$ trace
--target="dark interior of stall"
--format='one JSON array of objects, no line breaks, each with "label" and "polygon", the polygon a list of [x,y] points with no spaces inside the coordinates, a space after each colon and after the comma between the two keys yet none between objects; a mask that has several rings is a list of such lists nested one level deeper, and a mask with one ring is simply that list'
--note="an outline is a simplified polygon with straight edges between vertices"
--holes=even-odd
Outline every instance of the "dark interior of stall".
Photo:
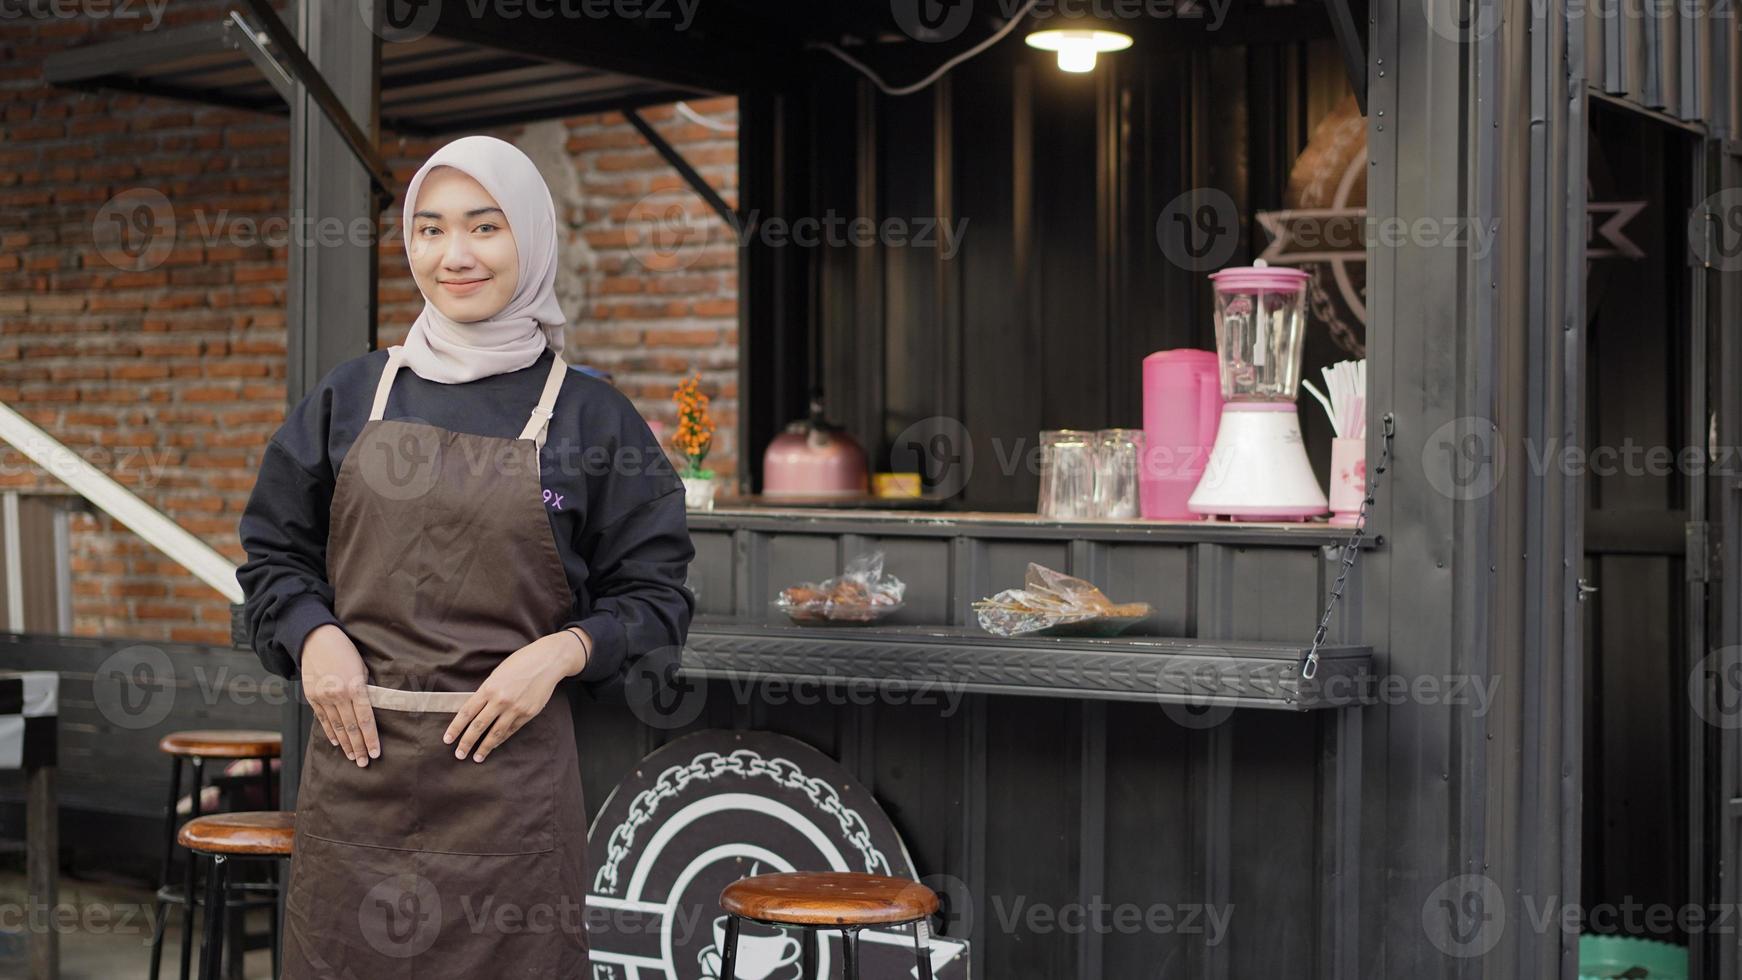
[{"label": "dark interior of stall", "polygon": [[[1178,347],[1215,348],[1207,273],[1258,258],[1274,240],[1262,222],[1284,209],[1361,209],[1365,198],[1365,127],[1325,7],[1249,3],[1118,22],[1135,39],[1131,50],[1102,56],[1089,74],[1061,72],[1051,54],[1024,46],[1020,30],[918,93],[887,96],[839,60],[813,51],[808,84],[778,107],[784,153],[772,159],[782,208],[793,215],[859,216],[939,227],[937,247],[881,242],[875,247],[788,249],[772,258],[780,272],[747,357],[745,476],[759,482],[762,447],[820,394],[828,416],[865,445],[872,471],[918,471],[938,506],[956,510],[1033,512],[1039,475],[1026,460],[1043,429],[1141,427],[1141,360],[1154,351]],[[1364,262],[1348,257],[1315,265],[1303,375],[1316,380],[1320,366],[1363,355]],[[949,56],[950,46],[909,41],[854,50],[894,86],[923,77]],[[1328,469],[1331,426],[1315,405],[1300,411],[1305,440],[1322,482]],[[1299,252],[1269,257],[1274,264],[1299,264]]]},{"label": "dark interior of stall", "polygon": [[1589,147],[1590,247],[1586,286],[1588,322],[1585,453],[1568,459],[1587,470],[1585,582],[1597,589],[1585,602],[1585,669],[1582,906],[1594,917],[1587,930],[1685,943],[1689,936],[1677,926],[1667,933],[1621,911],[1631,904],[1681,909],[1692,900],[1691,855],[1700,835],[1690,824],[1691,746],[1710,726],[1691,724],[1687,681],[1695,660],[1693,618],[1706,615],[1690,576],[1688,524],[1700,518],[1692,495],[1699,468],[1665,460],[1661,450],[1705,449],[1708,423],[1694,415],[1706,374],[1695,347],[1685,216],[1689,208],[1693,141],[1684,131],[1600,102],[1593,106]]}]

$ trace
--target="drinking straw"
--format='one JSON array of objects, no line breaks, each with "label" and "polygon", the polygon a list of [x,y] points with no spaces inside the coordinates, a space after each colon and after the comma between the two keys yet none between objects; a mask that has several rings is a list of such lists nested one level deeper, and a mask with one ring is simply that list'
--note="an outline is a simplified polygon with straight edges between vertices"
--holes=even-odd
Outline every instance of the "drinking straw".
[{"label": "drinking straw", "polygon": [[1301,383],[1302,387],[1310,393],[1323,407],[1335,428],[1337,424],[1336,414],[1330,400],[1314,386],[1310,379],[1302,378]]},{"label": "drinking straw", "polygon": [[1301,384],[1324,407],[1337,437],[1359,437],[1365,435],[1365,360],[1351,360],[1341,362],[1321,369],[1329,395],[1315,387],[1310,380],[1303,378]]}]

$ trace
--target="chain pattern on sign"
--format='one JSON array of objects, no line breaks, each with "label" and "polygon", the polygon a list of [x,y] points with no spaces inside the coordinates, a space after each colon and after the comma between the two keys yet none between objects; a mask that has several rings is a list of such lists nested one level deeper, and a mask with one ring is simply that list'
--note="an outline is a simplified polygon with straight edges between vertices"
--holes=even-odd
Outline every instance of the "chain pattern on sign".
[{"label": "chain pattern on sign", "polygon": [[1362,358],[1366,356],[1364,342],[1350,325],[1341,318],[1321,278],[1325,274],[1322,268],[1312,271],[1308,286],[1308,297],[1312,321],[1326,324],[1334,342],[1351,357]]},{"label": "chain pattern on sign", "polygon": [[821,812],[836,819],[849,845],[860,853],[865,872],[892,876],[888,860],[872,841],[866,821],[854,810],[842,804],[835,786],[820,778],[809,777],[792,762],[783,758],[765,759],[754,750],[740,749],[725,757],[715,751],[699,754],[687,765],[670,767],[661,773],[653,787],[636,795],[623,822],[613,830],[607,845],[607,858],[596,875],[594,889],[599,894],[612,894],[619,885],[619,867],[628,856],[637,831],[652,819],[662,802],[679,796],[691,782],[710,780],[727,774],[745,777],[769,777],[780,787],[804,793]]},{"label": "chain pattern on sign", "polygon": [[1342,596],[1349,573],[1355,563],[1364,534],[1369,511],[1373,503],[1380,478],[1386,471],[1390,461],[1395,428],[1394,416],[1388,412],[1383,418],[1381,458],[1366,482],[1366,493],[1360,507],[1353,531],[1343,546],[1339,573],[1336,579],[1326,608],[1317,627],[1310,647],[1302,661],[1299,676],[1308,681],[1315,677],[1319,663],[1319,651],[1325,640],[1332,615]]}]

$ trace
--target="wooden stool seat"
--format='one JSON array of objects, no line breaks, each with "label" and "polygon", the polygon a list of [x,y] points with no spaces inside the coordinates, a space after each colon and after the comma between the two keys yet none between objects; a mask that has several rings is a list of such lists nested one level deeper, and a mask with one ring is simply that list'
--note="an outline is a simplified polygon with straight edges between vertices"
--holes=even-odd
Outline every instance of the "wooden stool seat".
[{"label": "wooden stool seat", "polygon": [[934,914],[939,907],[938,897],[927,887],[911,880],[863,873],[830,872],[784,872],[747,877],[731,883],[721,892],[720,905],[726,912],[757,921],[789,925],[851,927],[908,923]]},{"label": "wooden stool seat", "polygon": [[243,811],[215,814],[191,819],[181,827],[177,839],[182,846],[199,853],[244,856],[289,856],[292,852],[294,833],[294,813],[289,811]]},{"label": "wooden stool seat", "polygon": [[[205,914],[198,980],[219,980],[226,943],[224,920],[229,914],[236,944],[232,951],[232,975],[238,976],[246,947],[236,914],[259,902],[231,897],[233,864],[250,859],[264,859],[272,866],[291,855],[294,841],[294,811],[234,811],[194,817],[181,826],[176,838],[178,843],[207,865],[204,902]],[[283,892],[277,888],[275,875],[273,889],[279,893],[265,903],[274,906],[269,920],[272,952],[272,976],[279,976],[281,965],[281,946],[277,931],[278,904]],[[184,929],[184,969],[187,962],[186,951],[191,951],[190,932]],[[189,899],[193,895],[194,874],[190,873],[187,879]],[[190,900],[187,913],[190,920],[195,910]],[[156,963],[154,959],[152,975],[156,976]]]},{"label": "wooden stool seat", "polygon": [[[202,862],[219,867],[229,859],[261,858],[275,877],[277,859],[289,854],[289,840],[277,841],[265,828],[253,828],[250,835],[208,824],[179,830],[184,775],[191,775],[191,791],[186,798],[188,816],[196,820],[205,816],[204,791],[211,786],[219,787],[219,809],[236,803],[223,801],[225,793],[239,788],[244,781],[258,779],[262,790],[260,805],[263,811],[275,805],[277,775],[269,762],[282,756],[282,736],[275,730],[239,729],[183,729],[160,738],[158,749],[169,758],[168,799],[163,811],[163,850],[160,883],[156,896],[149,980],[159,980],[168,909],[173,904],[184,908],[179,979],[189,980],[192,966],[192,927],[200,893],[196,885],[197,871]],[[276,914],[270,920],[275,965],[279,955]],[[238,936],[236,962],[241,962],[241,914],[231,917]],[[174,881],[179,841],[186,861],[178,883]],[[254,759],[259,761],[259,772],[230,775],[229,770],[247,768]],[[237,910],[239,906],[226,900],[226,909]],[[215,767],[223,772],[207,773]]]},{"label": "wooden stool seat", "polygon": [[159,750],[167,754],[203,758],[226,758],[235,759],[277,757],[281,755],[282,736],[275,731],[238,729],[234,730],[192,730],[169,733],[159,741]]}]

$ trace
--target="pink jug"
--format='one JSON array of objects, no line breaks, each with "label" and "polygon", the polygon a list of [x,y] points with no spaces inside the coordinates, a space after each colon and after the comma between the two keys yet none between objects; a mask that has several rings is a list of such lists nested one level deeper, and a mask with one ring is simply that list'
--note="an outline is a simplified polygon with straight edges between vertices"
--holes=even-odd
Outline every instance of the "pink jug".
[{"label": "pink jug", "polygon": [[1188,510],[1187,503],[1202,475],[1215,441],[1222,406],[1218,355],[1211,350],[1175,349],[1155,352],[1143,360],[1143,424],[1146,448],[1140,475],[1141,516],[1146,519],[1181,520],[1202,520],[1204,516]]}]

